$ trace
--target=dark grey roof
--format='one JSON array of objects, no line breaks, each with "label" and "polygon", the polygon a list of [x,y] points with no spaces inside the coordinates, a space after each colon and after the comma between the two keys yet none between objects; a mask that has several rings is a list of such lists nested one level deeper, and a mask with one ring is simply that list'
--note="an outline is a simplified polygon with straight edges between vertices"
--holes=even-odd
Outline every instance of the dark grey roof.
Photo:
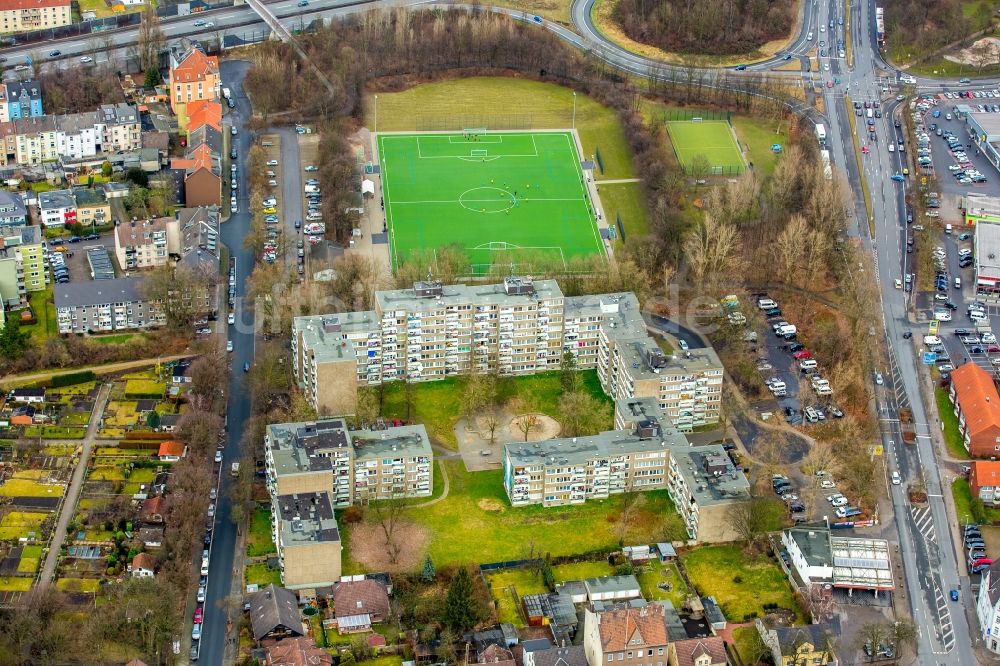
[{"label": "dark grey roof", "polygon": [[839,636],[841,632],[839,617],[835,615],[831,620],[825,623],[790,627],[778,627],[773,629],[777,635],[783,655],[790,654],[792,650],[798,648],[805,640],[818,649],[831,647],[831,642]]},{"label": "dark grey roof", "polygon": [[521,645],[524,652],[535,652],[549,649],[551,646],[551,642],[547,639],[542,638],[538,639],[534,639],[522,641]]},{"label": "dark grey roof", "polygon": [[54,302],[57,307],[75,307],[101,305],[119,302],[133,302],[143,300],[139,288],[143,279],[139,277],[129,277],[109,280],[71,282],[64,284],[55,284],[54,289]]},{"label": "dark grey roof", "polygon": [[13,398],[24,397],[44,397],[46,392],[45,388],[17,388],[12,390],[10,394]]},{"label": "dark grey roof", "polygon": [[535,666],[588,666],[584,648],[582,645],[572,645],[565,647],[555,647],[545,650],[533,651],[532,656]]},{"label": "dark grey roof", "polygon": [[164,414],[160,416],[160,426],[176,426],[180,418],[181,414]]},{"label": "dark grey roof", "polygon": [[22,101],[21,98],[28,99],[41,99],[41,88],[39,83],[35,80],[29,80],[27,81],[10,81],[5,84],[8,100],[15,101]]},{"label": "dark grey roof", "polygon": [[201,144],[208,144],[214,153],[221,153],[223,148],[223,140],[221,132],[213,127],[207,124],[200,127],[189,134],[188,143],[189,147],[196,147]]},{"label": "dark grey roof", "polygon": [[17,217],[15,216],[25,217],[26,211],[22,197],[17,193],[6,190],[0,190],[0,216],[5,217]]},{"label": "dark grey roof", "polygon": [[725,623],[726,619],[720,607],[713,596],[708,596],[701,599],[703,606],[705,615],[709,621],[714,624],[719,623]]},{"label": "dark grey roof", "polygon": [[996,607],[1000,599],[1000,559],[996,559],[990,567],[988,571],[988,579],[989,583],[987,589],[989,596],[991,606]]},{"label": "dark grey roof", "polygon": [[272,584],[250,596],[250,614],[252,629],[255,640],[259,641],[277,628],[284,627],[298,635],[302,635],[302,623],[299,612],[296,593]]},{"label": "dark grey roof", "polygon": [[75,208],[76,204],[76,200],[72,190],[65,189],[63,190],[53,190],[45,192],[41,192],[38,197],[40,209]]}]

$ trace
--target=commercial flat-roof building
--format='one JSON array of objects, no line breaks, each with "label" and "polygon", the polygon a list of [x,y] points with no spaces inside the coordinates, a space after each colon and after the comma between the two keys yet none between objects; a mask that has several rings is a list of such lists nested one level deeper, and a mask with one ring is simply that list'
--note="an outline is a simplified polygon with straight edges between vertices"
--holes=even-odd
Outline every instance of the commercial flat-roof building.
[{"label": "commercial flat-roof building", "polygon": [[637,298],[631,292],[566,298],[555,281],[511,277],[496,285],[444,285],[438,282],[416,282],[411,289],[375,292],[375,310],[296,318],[293,328],[294,375],[314,408],[321,414],[351,414],[356,404],[356,387],[391,381],[430,381],[472,372],[494,371],[503,376],[525,375],[558,368],[565,353],[572,354],[579,369],[596,368],[604,390],[616,400],[650,396],[681,431],[718,422],[723,374],[722,363],[711,349],[698,349],[666,356],[647,333]]},{"label": "commercial flat-roof building", "polygon": [[891,591],[895,589],[889,554],[889,546],[887,540],[877,539],[833,536],[829,527],[823,523],[786,528],[782,533],[781,540],[796,572],[806,585],[829,585],[833,588],[845,589],[852,593],[856,590],[873,591],[876,595],[881,591]]},{"label": "commercial flat-roof building", "polygon": [[433,453],[424,427],[420,425],[392,427],[379,431],[350,431],[344,419],[327,419],[314,422],[272,424],[267,427],[265,438],[265,462],[267,486],[272,495],[308,492],[329,492],[334,506],[341,507],[365,500],[390,498],[394,496],[425,497],[431,494],[433,474]]},{"label": "commercial flat-roof building", "polygon": [[976,277],[975,288],[978,295],[993,299],[1000,298],[1000,221],[994,222],[980,219],[974,237],[974,253],[976,268]]},{"label": "commercial flat-roof building", "polygon": [[975,142],[984,156],[988,159],[995,168],[1000,169],[1000,115],[993,113],[980,113],[969,108],[962,114],[965,118]]}]

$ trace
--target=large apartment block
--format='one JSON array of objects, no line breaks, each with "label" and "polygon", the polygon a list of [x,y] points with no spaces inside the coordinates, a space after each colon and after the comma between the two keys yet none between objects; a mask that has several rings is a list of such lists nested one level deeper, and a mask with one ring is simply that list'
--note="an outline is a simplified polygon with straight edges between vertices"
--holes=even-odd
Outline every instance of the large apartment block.
[{"label": "large apartment block", "polygon": [[272,536],[278,556],[282,585],[290,589],[312,588],[320,586],[331,586],[340,580],[342,544],[330,496],[328,492],[307,492],[282,495],[272,495]]},{"label": "large apartment block", "polygon": [[265,460],[267,485],[272,496],[314,492],[328,492],[335,507],[344,507],[358,502],[396,497],[425,497],[431,494],[433,482],[433,453],[424,426],[399,426],[377,431],[350,431],[342,418],[317,421],[268,425],[265,437]]},{"label": "large apartment block", "polygon": [[130,277],[116,279],[73,282],[55,285],[54,298],[60,334],[138,329],[159,326],[165,322],[162,310],[157,303],[147,301],[141,294],[141,278]]},{"label": "large apartment block", "polygon": [[616,402],[615,429],[592,436],[546,440],[541,442],[508,444],[504,447],[503,466],[504,487],[513,506],[540,504],[547,507],[577,504],[626,492],[667,489],[684,521],[690,538],[705,541],[734,540],[725,514],[731,504],[749,499],[749,483],[743,473],[735,468],[721,445],[691,447],[684,434],[670,422],[653,398],[634,398]]},{"label": "large apartment block", "polygon": [[[671,356],[662,353],[653,339],[648,336],[636,297],[630,293],[565,298],[555,281],[511,277],[496,285],[446,285],[430,281],[417,282],[411,289],[376,292],[375,310],[296,318],[292,338],[295,375],[313,407],[321,414],[353,414],[357,386],[376,385],[386,381],[430,381],[471,372],[493,371],[506,376],[531,374],[558,368],[566,351],[574,356],[580,369],[597,368],[604,390],[616,400],[652,396],[677,427],[685,431],[718,421],[723,374],[722,364],[711,349],[695,349]],[[355,386],[347,386],[353,376]]]}]

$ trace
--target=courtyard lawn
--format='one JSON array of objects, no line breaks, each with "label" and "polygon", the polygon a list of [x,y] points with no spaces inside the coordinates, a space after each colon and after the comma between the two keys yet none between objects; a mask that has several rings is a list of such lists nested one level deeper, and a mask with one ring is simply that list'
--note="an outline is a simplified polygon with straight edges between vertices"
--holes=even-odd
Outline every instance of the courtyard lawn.
[{"label": "courtyard lawn", "polygon": [[[405,384],[394,382],[384,386],[384,402],[381,416],[424,424],[432,442],[457,450],[454,428],[462,413],[461,402],[465,384],[465,379],[448,379],[411,385],[413,399],[412,411],[407,414]],[[501,404],[517,398],[534,410],[559,419],[558,401],[562,390],[559,372],[549,372],[536,375],[501,379],[498,383],[498,399]],[[613,426],[612,404],[601,388],[595,370],[581,371],[585,390],[606,405],[606,417],[605,430]]]},{"label": "courtyard lawn", "polygon": [[41,560],[43,549],[42,545],[28,545],[23,548],[17,569],[18,574],[34,575],[37,571]]},{"label": "courtyard lawn", "polygon": [[794,610],[797,614],[801,614],[787,579],[779,565],[765,556],[749,557],[739,545],[701,546],[684,554],[681,560],[689,578],[700,596],[710,595],[714,596],[728,620],[737,623],[751,617],[764,617],[764,604],[775,604],[779,607]]},{"label": "courtyard lawn", "polygon": [[125,397],[139,397],[148,398],[152,396],[163,396],[166,388],[166,383],[158,379],[148,378],[143,378],[139,379],[127,379],[125,389]]},{"label": "courtyard lawn", "polygon": [[34,577],[11,577],[5,576],[0,578],[0,592],[26,592],[30,590],[34,581]]},{"label": "courtyard lawn", "polygon": [[35,532],[36,537],[40,537],[40,527],[49,516],[49,513],[13,511],[0,518],[0,540],[15,540],[28,537],[29,532]]},{"label": "courtyard lawn", "polygon": [[649,225],[645,198],[641,183],[619,183],[615,184],[598,184],[598,194],[605,219],[609,226],[616,226],[616,222],[620,215],[626,237],[645,235],[649,233]]},{"label": "courtyard lawn", "polygon": [[[379,131],[411,131],[433,129],[461,130],[468,127],[486,126],[487,131],[504,129],[503,125],[513,121],[522,129],[570,129],[573,124],[573,91],[554,84],[504,77],[471,77],[417,85],[399,93],[379,93],[377,104],[377,127]],[[576,97],[576,129],[582,144],[585,159],[590,159],[599,148],[604,166],[604,172],[596,171],[596,177],[605,179],[634,177],[630,153],[620,124],[614,111],[579,93]],[[374,129],[375,102],[371,95],[365,99],[367,127]],[[522,113],[506,113],[502,110],[511,108],[512,100],[517,100],[516,106]],[[416,115],[413,109],[420,109],[421,113]]]},{"label": "courtyard lawn", "polygon": [[943,434],[949,454],[955,458],[965,460],[970,458],[959,429],[958,420],[955,414],[950,398],[946,389],[938,387],[934,390],[939,416],[943,425]]},{"label": "courtyard lawn", "polygon": [[[104,416],[104,423],[107,428],[126,428],[138,425],[139,416],[136,411],[137,407],[137,401],[121,401],[115,400],[108,403]],[[146,380],[127,380],[130,382],[141,382]],[[129,392],[128,387],[125,392]]]},{"label": "courtyard lawn", "polygon": [[247,584],[255,584],[264,587],[270,584],[281,585],[281,575],[279,570],[269,568],[266,563],[255,563],[247,566],[245,571],[246,581]]},{"label": "courtyard lawn", "polygon": [[259,506],[253,510],[247,541],[247,557],[255,557],[269,555],[277,552],[271,534],[271,512],[267,507]]},{"label": "courtyard lawn", "polygon": [[57,497],[62,495],[65,489],[64,484],[45,484],[31,479],[19,478],[15,477],[8,480],[0,486],[0,496],[7,497],[49,497],[53,496]]},{"label": "courtyard lawn", "polygon": [[[683,602],[690,593],[684,580],[682,579],[675,563],[665,563],[655,559],[643,565],[637,575],[643,596],[647,601],[660,600],[670,600],[676,608],[680,608]],[[664,583],[667,589],[660,588],[659,583]]]},{"label": "courtyard lawn", "polygon": [[99,344],[122,344],[131,340],[137,335],[129,333],[130,334],[122,334],[90,337],[92,341]]},{"label": "courtyard lawn", "polygon": [[89,412],[70,412],[60,417],[59,421],[59,425],[64,426],[86,426],[89,424],[91,413]]},{"label": "courtyard lawn", "polygon": [[[437,503],[404,514],[428,537],[429,551],[437,566],[496,562],[522,558],[530,544],[534,544],[536,553],[560,556],[609,551],[618,547],[617,526],[621,496],[564,507],[511,507],[503,487],[501,470],[467,473],[461,460],[442,460],[449,475],[450,487],[448,496]],[[647,492],[625,535],[625,542],[645,542],[651,538],[672,540],[683,538],[684,530],[666,490]],[[352,560],[354,549],[364,552],[364,544],[345,545],[345,571],[349,573],[365,571],[364,563]],[[342,530],[351,538],[351,525],[343,525]]]},{"label": "courtyard lawn", "polygon": [[737,116],[733,115],[732,122],[738,140],[743,148],[748,159],[753,164],[754,170],[764,175],[770,175],[774,170],[780,156],[772,152],[771,148],[772,144],[780,144],[786,150],[789,146],[788,122],[783,120],[778,121],[748,116]]}]

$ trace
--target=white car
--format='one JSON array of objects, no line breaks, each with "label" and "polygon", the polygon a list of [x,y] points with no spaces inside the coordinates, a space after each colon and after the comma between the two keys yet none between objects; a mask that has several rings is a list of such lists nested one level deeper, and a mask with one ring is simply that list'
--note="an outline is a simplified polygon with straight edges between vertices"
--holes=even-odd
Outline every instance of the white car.
[{"label": "white car", "polygon": [[893,472],[891,476],[891,481],[893,485],[899,485],[901,484],[901,480],[900,476],[898,472]]},{"label": "white car", "polygon": [[830,502],[833,507],[842,507],[847,506],[848,502],[847,497],[840,496]]},{"label": "white car", "polygon": [[217,463],[221,463],[223,459],[223,452],[220,450],[218,450],[215,455],[215,462]]},{"label": "white car", "polygon": [[951,313],[947,311],[935,311],[934,315],[934,319],[938,321],[951,321],[952,317]]},{"label": "white car", "polygon": [[824,489],[832,489],[836,487],[836,485],[833,481],[828,479],[825,479],[820,482],[820,487]]},{"label": "white car", "polygon": [[196,641],[200,640],[202,631],[201,629],[202,625],[199,623],[193,624],[192,635],[192,639]]},{"label": "white car", "polygon": [[227,322],[230,326],[235,324],[235,314],[230,312],[227,318]]},{"label": "white car", "polygon": [[80,58],[80,62],[84,64],[88,64],[93,62],[93,58],[89,56],[83,56]]},{"label": "white car", "polygon": [[208,508],[207,515],[210,519],[211,518],[215,516],[215,504],[211,502]]},{"label": "white car", "polygon": [[230,341],[227,341],[226,348],[227,352],[233,352],[234,350],[234,344],[232,340],[228,340]]},{"label": "white car", "polygon": [[197,594],[197,603],[204,603],[206,596],[206,590],[205,586],[199,586]]},{"label": "white car", "polygon": [[876,372],[875,375],[875,380],[877,385],[883,385],[884,382],[882,374],[880,372]]},{"label": "white car", "polygon": [[238,134],[238,128],[234,125],[232,126],[231,127],[231,135],[235,135],[234,136]]},{"label": "white car", "polygon": [[273,159],[266,162],[266,166],[271,167],[278,166],[279,162]]},{"label": "white car", "polygon": [[213,500],[217,499],[218,492],[216,488],[214,487],[210,489],[210,499]]},{"label": "white car", "polygon": [[277,202],[276,198],[272,197],[268,197],[262,201],[262,206],[267,207],[276,206]]},{"label": "white car", "polygon": [[994,334],[990,333],[983,333],[981,336],[981,342],[988,344],[996,344],[996,338]]}]

